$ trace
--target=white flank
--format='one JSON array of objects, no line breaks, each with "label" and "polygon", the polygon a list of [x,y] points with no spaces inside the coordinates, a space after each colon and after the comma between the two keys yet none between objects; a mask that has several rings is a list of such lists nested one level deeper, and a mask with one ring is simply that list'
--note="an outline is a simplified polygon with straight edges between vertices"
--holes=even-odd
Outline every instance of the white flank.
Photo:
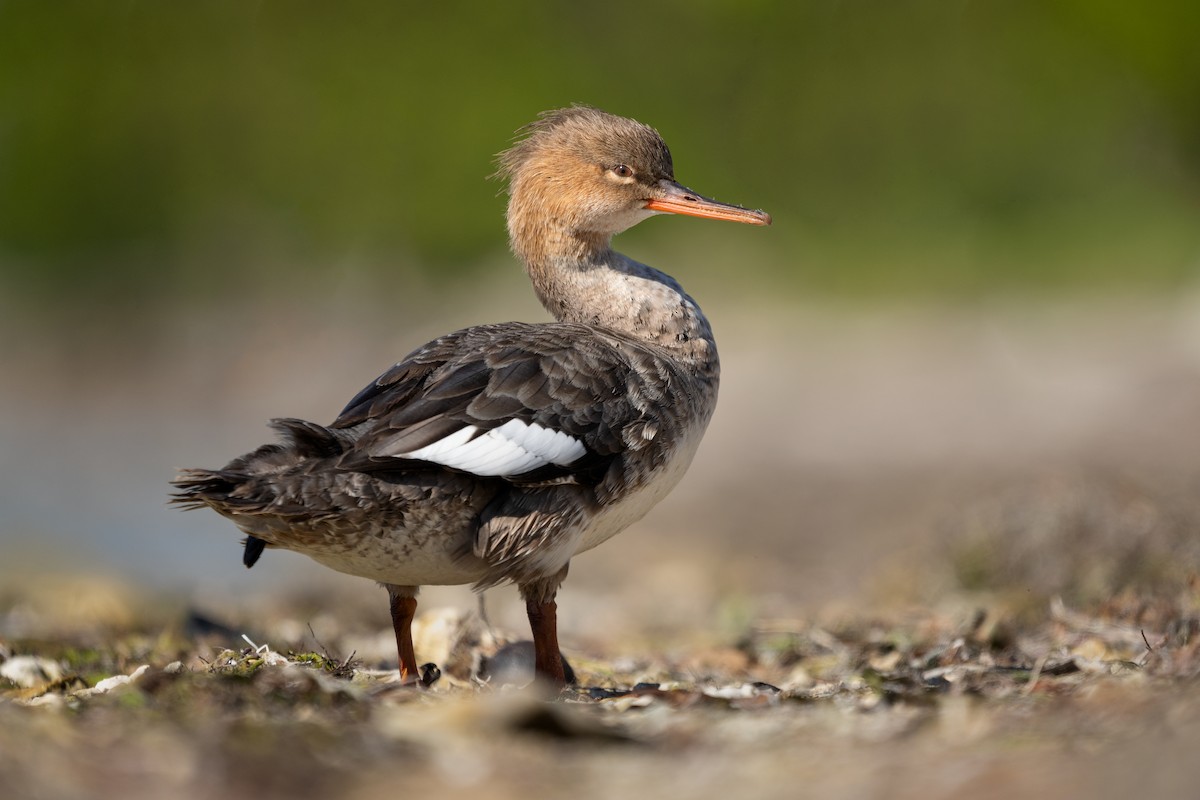
[{"label": "white flank", "polygon": [[562,466],[573,462],[585,453],[585,447],[580,441],[564,433],[514,419],[477,437],[479,428],[469,425],[437,441],[416,450],[397,454],[398,457],[428,461],[483,476],[502,476],[522,474],[550,464]]}]

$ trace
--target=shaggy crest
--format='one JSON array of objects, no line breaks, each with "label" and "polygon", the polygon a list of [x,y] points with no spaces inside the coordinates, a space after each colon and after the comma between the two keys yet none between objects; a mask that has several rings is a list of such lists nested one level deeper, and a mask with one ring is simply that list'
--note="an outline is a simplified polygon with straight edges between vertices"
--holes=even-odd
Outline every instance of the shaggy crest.
[{"label": "shaggy crest", "polygon": [[567,108],[552,110],[542,113],[537,120],[525,126],[518,132],[519,140],[510,148],[497,156],[497,177],[512,182],[525,166],[535,161],[541,154],[549,152],[574,154],[580,161],[594,163],[606,169],[631,161],[648,168],[649,174],[638,175],[647,182],[674,178],[672,157],[668,147],[655,129],[637,121],[613,115],[591,106],[574,105]]}]

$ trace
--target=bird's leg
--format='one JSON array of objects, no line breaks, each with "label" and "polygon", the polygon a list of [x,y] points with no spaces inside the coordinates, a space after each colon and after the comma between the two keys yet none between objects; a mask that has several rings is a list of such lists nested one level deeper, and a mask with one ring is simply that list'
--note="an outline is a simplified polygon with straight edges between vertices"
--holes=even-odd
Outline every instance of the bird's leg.
[{"label": "bird's leg", "polygon": [[566,683],[564,668],[557,638],[557,606],[555,600],[558,587],[566,576],[568,568],[564,567],[557,575],[550,579],[524,584],[520,587],[525,601],[533,639],[535,659],[535,676],[555,687],[563,687]]},{"label": "bird's leg", "polygon": [[389,585],[390,609],[398,651],[400,679],[403,684],[419,683],[421,678],[413,646],[411,628],[417,606],[416,594],[417,587]]},{"label": "bird's leg", "polygon": [[527,599],[526,607],[532,631],[535,657],[535,676],[557,687],[563,687],[566,681],[557,639],[556,603],[552,600],[541,602]]}]

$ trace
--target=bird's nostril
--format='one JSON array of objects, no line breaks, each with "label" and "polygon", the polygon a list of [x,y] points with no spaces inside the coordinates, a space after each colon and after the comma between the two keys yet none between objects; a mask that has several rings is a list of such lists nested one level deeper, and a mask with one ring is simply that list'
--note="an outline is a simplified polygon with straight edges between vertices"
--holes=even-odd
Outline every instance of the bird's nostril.
[{"label": "bird's nostril", "polygon": [[699,198],[693,195],[684,195],[683,200],[690,202],[698,202]]}]

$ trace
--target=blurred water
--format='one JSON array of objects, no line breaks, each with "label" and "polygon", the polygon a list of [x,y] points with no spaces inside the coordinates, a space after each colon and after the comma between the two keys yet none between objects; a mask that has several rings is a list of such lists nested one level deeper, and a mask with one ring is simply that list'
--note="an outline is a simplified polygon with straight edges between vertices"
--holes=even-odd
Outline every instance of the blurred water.
[{"label": "blurred water", "polygon": [[[1188,301],[994,310],[927,308],[835,312],[799,307],[713,310],[725,365],[720,408],[690,475],[673,495],[633,531],[584,558],[571,578],[583,591],[613,572],[636,572],[628,553],[641,552],[713,569],[713,581],[746,581],[743,591],[790,591],[804,596],[847,585],[846,575],[929,534],[931,520],[997,480],[1067,465],[1112,467],[1147,480],[1195,474],[1194,443],[1200,430],[1200,326]],[[267,439],[266,419],[288,414],[327,421],[351,394],[426,333],[363,345],[361,321],[343,320],[316,328],[282,318],[236,334],[238,348],[229,347],[229,320],[198,322],[201,334],[167,347],[115,353],[110,362],[82,368],[44,357],[10,366],[2,391],[4,423],[0,431],[0,522],[6,575],[83,570],[110,571],[138,584],[172,587],[223,587],[310,579],[317,571],[290,554],[272,553],[250,574],[241,566],[237,532],[210,512],[181,513],[166,506],[169,480],[179,466],[216,466]]]}]

